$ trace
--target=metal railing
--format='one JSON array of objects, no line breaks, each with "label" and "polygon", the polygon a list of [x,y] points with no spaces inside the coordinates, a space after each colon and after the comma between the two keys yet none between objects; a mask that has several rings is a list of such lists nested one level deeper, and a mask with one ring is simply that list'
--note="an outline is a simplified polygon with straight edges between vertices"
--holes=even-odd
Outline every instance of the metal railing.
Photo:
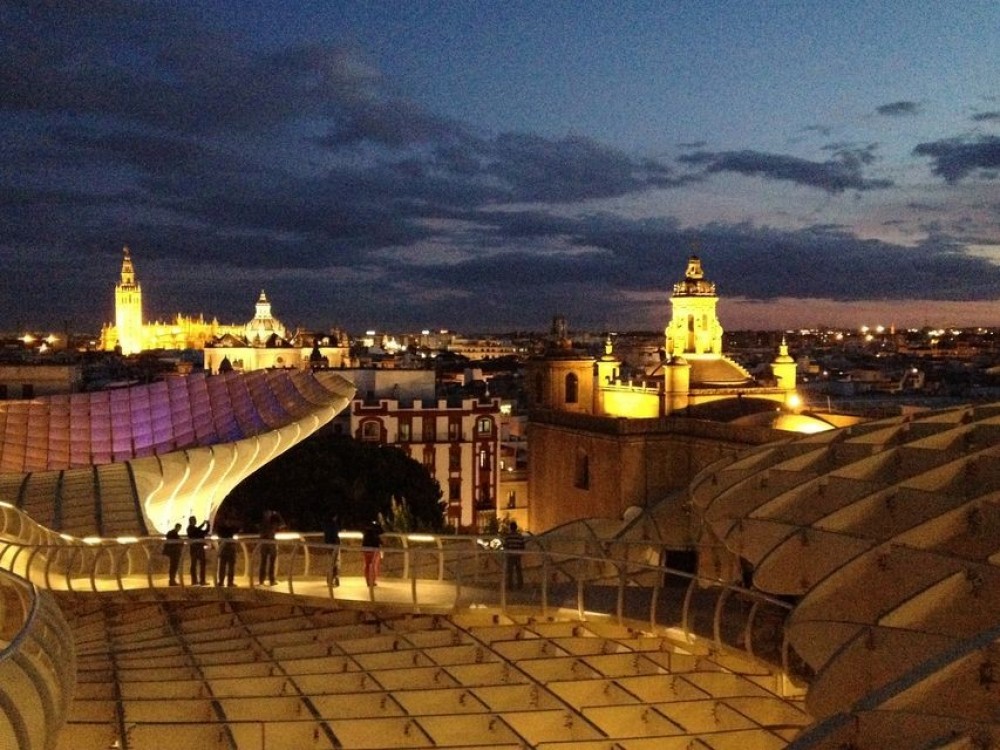
[{"label": "metal railing", "polygon": [[[685,642],[716,650],[740,650],[768,663],[787,675],[806,676],[784,638],[784,621],[792,606],[788,603],[737,585],[666,567],[660,563],[666,552],[655,543],[531,538],[525,551],[502,550],[483,537],[384,533],[380,550],[362,548],[359,532],[344,532],[339,547],[323,544],[319,536],[288,534],[272,542],[254,537],[240,537],[230,542],[235,552],[234,588],[224,587],[218,577],[220,541],[206,540],[206,584],[228,596],[262,595],[274,591],[318,600],[404,608],[417,612],[443,613],[472,608],[558,613],[583,620],[598,614],[614,617],[620,623],[639,623],[655,632],[667,631]],[[0,567],[52,591],[95,592],[150,590],[204,596],[208,593],[191,581],[191,543],[180,541],[179,581],[172,587],[167,579],[169,562],[162,537],[24,541],[0,536]],[[265,549],[274,544],[276,585],[270,586],[268,571],[261,568]],[[508,570],[520,559],[524,585],[514,589]],[[366,557],[380,568],[375,586],[366,582]]]},{"label": "metal railing", "polygon": [[75,681],[75,660],[72,637],[65,619],[52,596],[26,580],[0,570],[0,747],[33,750],[52,747],[56,736],[66,719]]}]

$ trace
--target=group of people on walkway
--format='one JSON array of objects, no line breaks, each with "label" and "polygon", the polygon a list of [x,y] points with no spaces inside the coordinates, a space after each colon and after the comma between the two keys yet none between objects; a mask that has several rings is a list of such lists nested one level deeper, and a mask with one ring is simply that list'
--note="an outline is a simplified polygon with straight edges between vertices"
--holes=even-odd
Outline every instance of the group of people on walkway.
[{"label": "group of people on walkway", "polygon": [[[182,584],[180,569],[184,548],[188,548],[191,586],[208,586],[206,573],[209,524],[207,519],[198,524],[196,516],[190,516],[184,539],[181,535],[182,524],[178,523],[166,533],[162,552],[168,559],[168,586],[178,586]],[[215,585],[231,587],[235,585],[237,546],[235,538],[240,526],[232,515],[220,513],[211,531],[216,538],[218,549]],[[277,511],[269,510],[264,513],[258,532],[259,548],[258,584],[276,586],[277,533],[285,527],[285,522]],[[373,520],[363,533],[365,579],[369,586],[375,586],[380,569],[382,526]],[[324,544],[329,548],[330,560],[327,577],[328,585],[335,587],[340,585],[340,525],[337,515],[331,515],[324,525]]]},{"label": "group of people on walkway", "polygon": [[[217,540],[218,550],[215,586],[235,586],[235,572],[237,553],[236,533],[240,530],[235,517],[220,512],[212,529]],[[285,522],[277,511],[269,510],[264,513],[259,530],[259,553],[258,584],[276,586],[277,533],[285,527]],[[191,586],[205,586],[207,561],[206,550],[209,527],[208,519],[198,523],[195,516],[190,516],[186,532],[186,542],[189,552]],[[511,521],[503,538],[504,564],[507,588],[511,590],[523,589],[524,584],[522,557],[526,547],[525,538],[515,522]],[[365,582],[370,587],[377,586],[383,555],[381,547],[383,530],[378,521],[372,521],[362,532],[362,541]],[[340,585],[340,525],[337,515],[331,515],[324,524],[323,541],[331,556],[327,574],[327,586],[335,587]],[[168,559],[169,586],[181,586],[180,567],[185,541],[180,534],[182,525],[178,523],[166,533],[163,553]]]},{"label": "group of people on walkway", "polygon": [[[196,516],[191,515],[185,532],[186,539],[181,536],[182,525],[178,522],[166,534],[162,552],[168,559],[168,586],[178,586],[182,584],[180,568],[185,542],[188,549],[191,586],[207,586],[207,549],[209,533],[209,523],[207,519],[198,524]],[[239,523],[231,514],[219,513],[211,530],[215,538],[218,551],[216,563],[215,585],[231,587],[235,585],[235,571],[238,548],[235,538],[240,529]],[[275,538],[278,531],[284,528],[284,521],[276,511],[266,511],[261,523],[259,535],[260,541],[259,582],[262,586],[267,578],[269,585],[276,585],[275,568],[277,551]]]}]

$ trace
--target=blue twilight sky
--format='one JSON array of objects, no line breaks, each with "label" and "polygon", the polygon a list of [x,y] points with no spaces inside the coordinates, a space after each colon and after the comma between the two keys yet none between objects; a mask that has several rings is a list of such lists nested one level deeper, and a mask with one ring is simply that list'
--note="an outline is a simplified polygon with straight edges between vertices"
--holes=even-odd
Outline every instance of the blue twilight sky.
[{"label": "blue twilight sky", "polygon": [[669,292],[695,251],[721,294],[720,315],[725,328],[874,324],[1000,324],[1000,4],[993,2],[437,2],[70,2],[8,2],[0,4],[0,261],[4,266],[0,326],[96,328],[111,318],[122,245],[131,246],[149,319],[201,312],[224,322],[248,320],[261,287],[286,326],[479,330],[542,329],[559,313],[576,329],[662,328],[669,316]]}]

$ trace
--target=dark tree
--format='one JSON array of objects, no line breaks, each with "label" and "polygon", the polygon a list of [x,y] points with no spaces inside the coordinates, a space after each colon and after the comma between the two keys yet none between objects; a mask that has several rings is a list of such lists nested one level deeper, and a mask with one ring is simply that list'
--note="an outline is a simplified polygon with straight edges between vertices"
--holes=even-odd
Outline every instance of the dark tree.
[{"label": "dark tree", "polygon": [[278,509],[290,528],[301,531],[321,530],[325,518],[332,514],[338,515],[343,529],[360,528],[380,515],[389,516],[393,500],[405,504],[417,529],[440,532],[444,526],[444,508],[440,486],[423,465],[408,456],[398,448],[362,442],[346,436],[322,433],[312,436],[256,471],[231,491],[223,504],[242,520],[243,531],[255,530],[265,509]]}]

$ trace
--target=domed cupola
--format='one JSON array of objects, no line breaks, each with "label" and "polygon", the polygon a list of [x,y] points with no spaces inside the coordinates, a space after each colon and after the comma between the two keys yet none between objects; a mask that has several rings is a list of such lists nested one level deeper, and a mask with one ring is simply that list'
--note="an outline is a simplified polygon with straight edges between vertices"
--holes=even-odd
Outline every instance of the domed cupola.
[{"label": "domed cupola", "polygon": [[700,258],[693,254],[689,259],[684,280],[675,284],[673,290],[673,296],[716,296],[715,284],[705,279]]},{"label": "domed cupola", "polygon": [[261,347],[266,345],[273,335],[279,339],[285,339],[285,329],[279,320],[273,317],[270,304],[263,289],[256,304],[256,310],[254,318],[245,325],[245,333],[247,341],[251,346]]}]

